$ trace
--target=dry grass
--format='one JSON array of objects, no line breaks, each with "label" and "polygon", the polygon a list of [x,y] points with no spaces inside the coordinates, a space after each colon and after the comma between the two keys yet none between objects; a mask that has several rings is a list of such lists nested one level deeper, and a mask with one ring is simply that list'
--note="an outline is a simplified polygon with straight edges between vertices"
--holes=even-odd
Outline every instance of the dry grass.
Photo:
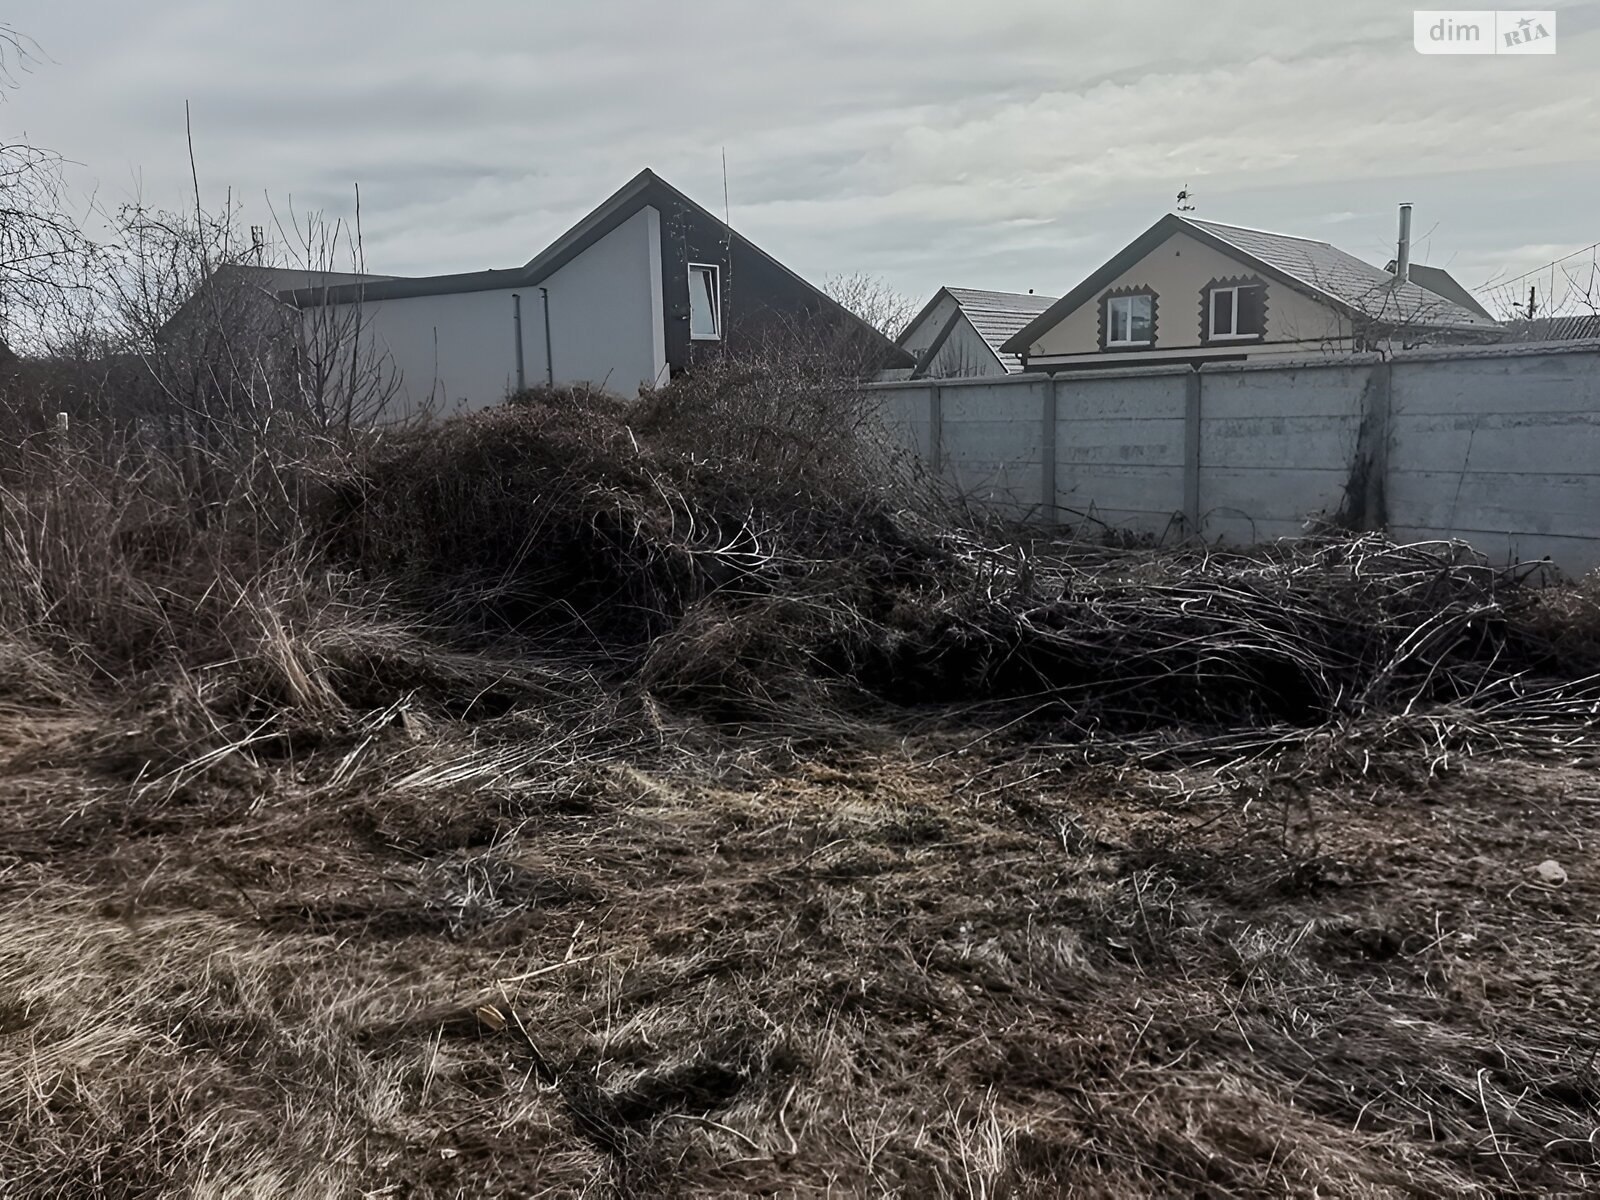
[{"label": "dry grass", "polygon": [[[482,723],[437,719],[423,736],[390,722],[352,762],[360,741],[270,766],[248,784],[212,778],[155,801],[104,772],[93,722],[37,722],[6,758],[0,956],[0,1137],[9,1195],[730,1194],[1490,1194],[1593,1190],[1600,1042],[1585,1016],[1600,970],[1591,929],[1600,896],[1586,838],[1598,804],[1590,772],[1557,762],[1469,761],[1429,774],[1409,752],[1376,750],[1365,776],[1331,771],[1315,753],[1223,769],[1098,767],[1032,736],[997,745],[972,729],[815,747],[731,739],[686,726],[601,753],[575,753],[583,728],[542,729],[536,712]],[[1558,885],[1536,871],[1549,858],[1569,872]]]},{"label": "dry grass", "polygon": [[798,492],[754,460],[717,472],[646,434],[671,406],[628,422],[572,396],[556,411],[525,409],[397,442],[271,502],[257,490],[198,508],[180,478],[88,463],[11,470],[0,504],[0,618],[0,1193],[7,1196],[1538,1195],[1600,1190],[1600,1036],[1587,1018],[1600,977],[1600,878],[1593,853],[1597,615],[1588,592],[1536,593],[1445,548],[1327,540],[1238,554],[992,543],[926,533],[878,495],[819,472]]}]

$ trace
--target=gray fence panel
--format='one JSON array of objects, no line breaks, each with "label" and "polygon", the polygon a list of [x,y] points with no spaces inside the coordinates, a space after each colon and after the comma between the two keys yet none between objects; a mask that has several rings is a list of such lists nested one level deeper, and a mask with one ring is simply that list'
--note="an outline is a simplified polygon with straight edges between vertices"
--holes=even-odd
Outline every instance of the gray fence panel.
[{"label": "gray fence panel", "polygon": [[1062,522],[1161,535],[1184,508],[1186,445],[1186,372],[1162,374],[1058,378],[1056,514]]},{"label": "gray fence panel", "polygon": [[1493,558],[1539,559],[1548,556],[1572,573],[1600,566],[1600,355],[1589,353],[1522,354],[1396,363],[1394,368],[1393,435],[1389,506],[1390,526],[1400,537],[1462,537]]},{"label": "gray fence panel", "polygon": [[1392,360],[1336,358],[1266,366],[1209,366],[1197,373],[1171,366],[1132,373],[1065,374],[879,385],[886,423],[897,440],[974,499],[1011,514],[1049,518],[1093,532],[1108,528],[1163,533],[1195,529],[1209,540],[1246,541],[1297,535],[1316,517],[1384,522],[1397,538],[1460,537],[1493,558],[1550,559],[1571,573],[1600,567],[1600,343],[1570,345],[1435,349],[1396,354]]},{"label": "gray fence panel", "polygon": [[1200,464],[1199,495],[1202,534],[1238,542],[1289,536],[1302,530],[1309,515],[1332,515],[1341,508],[1349,481],[1373,365],[1362,363],[1350,365],[1202,371],[1201,376]]}]

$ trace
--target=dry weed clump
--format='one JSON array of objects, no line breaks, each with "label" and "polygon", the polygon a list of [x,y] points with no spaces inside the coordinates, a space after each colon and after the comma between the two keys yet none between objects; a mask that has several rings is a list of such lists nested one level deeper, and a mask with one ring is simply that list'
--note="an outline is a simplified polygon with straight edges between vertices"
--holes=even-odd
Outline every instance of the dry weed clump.
[{"label": "dry weed clump", "polygon": [[[154,666],[225,658],[267,602],[309,604],[319,592],[317,568],[299,537],[290,497],[261,494],[264,477],[237,476],[227,483],[214,471],[200,491],[179,460],[134,444],[92,448],[52,438],[36,438],[9,448],[0,469],[0,626],[9,635],[49,650],[106,681]],[[234,495],[216,493],[223,486],[239,489]]]},{"label": "dry weed clump", "polygon": [[1547,670],[1560,674],[1600,673],[1600,570],[1562,585],[1546,587],[1531,592],[1517,624],[1529,652],[1540,655]]},{"label": "dry weed clump", "polygon": [[800,438],[760,440],[723,459],[690,447],[691,433],[730,424],[721,406],[689,418],[686,407],[734,385],[717,375],[693,388],[677,383],[631,409],[604,395],[579,390],[528,394],[499,409],[387,439],[337,482],[321,519],[334,554],[374,579],[401,581],[428,609],[460,624],[587,641],[617,652],[633,652],[673,625],[688,606],[710,595],[768,595],[813,572],[819,562],[906,557],[920,552],[920,541],[904,534],[890,517],[889,487],[863,473],[861,452],[836,433],[825,446]]},{"label": "dry weed clump", "polygon": [[[763,434],[769,409],[804,405],[800,385],[768,395],[769,378],[726,370],[666,388],[631,410],[593,393],[530,394],[514,405],[385,443],[336,483],[325,526],[334,553],[373,580],[402,580],[412,596],[449,622],[549,638],[636,664],[652,694],[675,705],[702,704],[724,716],[815,721],[818,706],[886,701],[908,706],[1032,699],[1083,735],[1168,728],[1307,727],[1442,704],[1500,706],[1527,673],[1568,682],[1600,673],[1600,659],[1559,641],[1540,593],[1452,544],[1393,545],[1381,537],[1308,539],[1257,549],[1115,549],[1043,540],[1004,543],[940,529],[906,505],[910,494],[884,484],[883,463],[805,427],[792,439]],[[756,414],[743,425],[731,413],[742,397]],[[695,449],[698,440],[722,448],[714,461]]]}]

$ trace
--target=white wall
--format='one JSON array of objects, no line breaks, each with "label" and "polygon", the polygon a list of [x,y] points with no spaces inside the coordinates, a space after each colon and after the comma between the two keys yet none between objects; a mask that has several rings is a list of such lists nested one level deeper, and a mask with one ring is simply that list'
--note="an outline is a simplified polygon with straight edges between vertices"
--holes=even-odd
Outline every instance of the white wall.
[{"label": "white wall", "polygon": [[662,291],[659,213],[647,207],[536,286],[365,302],[360,311],[369,353],[385,356],[399,378],[399,400],[411,411],[428,404],[438,413],[482,408],[500,402],[516,385],[516,351],[513,295],[521,296],[524,375],[529,387],[546,381],[545,332],[542,287],[549,290],[551,362],[555,384],[590,383],[627,396],[667,378]]},{"label": "white wall", "polygon": [[[923,375],[934,378],[1006,375],[1007,371],[965,315],[960,315],[955,325]],[[953,297],[945,295],[905,338],[903,348],[920,358],[959,308]]]},{"label": "white wall", "polygon": [[1497,562],[1547,558],[1573,575],[1600,567],[1600,342],[1399,352],[1390,359],[1343,356],[1278,365],[1237,364],[1149,370],[879,384],[875,387],[893,436],[932,470],[971,497],[1009,514],[1052,519],[1090,534],[1113,529],[1163,536],[1193,529],[1212,541],[1244,542],[1299,535],[1313,519],[1335,517],[1346,503],[1383,518],[1397,540],[1459,538]]},{"label": "white wall", "polygon": [[950,295],[941,295],[938,301],[922,320],[908,332],[903,343],[903,348],[919,358],[958,308],[956,301]]},{"label": "white wall", "polygon": [[1002,376],[1008,373],[967,317],[963,314],[937,353],[926,374],[940,378],[964,376]]}]

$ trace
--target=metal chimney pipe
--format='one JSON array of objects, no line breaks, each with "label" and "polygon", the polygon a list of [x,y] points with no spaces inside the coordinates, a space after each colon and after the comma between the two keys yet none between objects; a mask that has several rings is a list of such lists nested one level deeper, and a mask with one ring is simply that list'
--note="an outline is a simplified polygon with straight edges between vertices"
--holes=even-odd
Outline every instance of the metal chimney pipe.
[{"label": "metal chimney pipe", "polygon": [[1409,281],[1411,244],[1411,226],[1412,204],[1402,202],[1399,207],[1399,227],[1395,274],[1397,282],[1404,283]]}]

